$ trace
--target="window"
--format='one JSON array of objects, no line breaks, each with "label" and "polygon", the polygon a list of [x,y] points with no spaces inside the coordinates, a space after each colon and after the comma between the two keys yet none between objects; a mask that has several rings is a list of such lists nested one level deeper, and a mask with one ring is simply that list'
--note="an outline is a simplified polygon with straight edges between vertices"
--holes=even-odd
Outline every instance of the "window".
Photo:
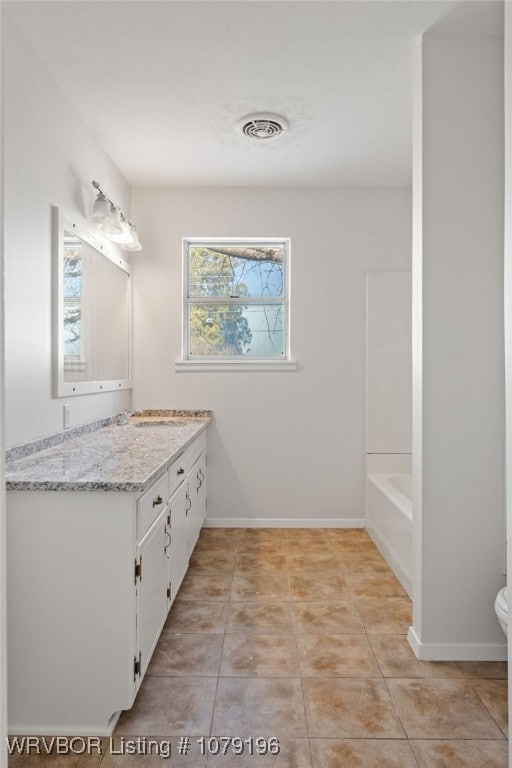
[{"label": "window", "polygon": [[288,305],[289,239],[194,239],[184,238],[184,262],[183,361],[187,363],[214,364],[264,364],[289,363],[289,310]]}]

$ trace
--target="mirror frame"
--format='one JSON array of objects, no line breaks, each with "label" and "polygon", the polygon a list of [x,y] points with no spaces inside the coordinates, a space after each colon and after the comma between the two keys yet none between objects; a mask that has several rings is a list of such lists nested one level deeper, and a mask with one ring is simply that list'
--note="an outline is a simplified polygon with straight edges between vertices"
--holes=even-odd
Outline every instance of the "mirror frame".
[{"label": "mirror frame", "polygon": [[[131,269],[129,264],[123,260],[107,242],[102,242],[89,232],[78,226],[76,222],[65,216],[57,206],[52,206],[52,258],[53,262],[52,335],[54,394],[56,398],[122,390],[132,388],[132,338],[131,315]],[[101,256],[106,258],[127,275],[128,283],[128,297],[127,306],[129,347],[128,354],[128,377],[124,379],[112,379],[69,382],[64,380],[64,321],[63,283],[64,263],[63,258],[65,229],[73,233]]]}]

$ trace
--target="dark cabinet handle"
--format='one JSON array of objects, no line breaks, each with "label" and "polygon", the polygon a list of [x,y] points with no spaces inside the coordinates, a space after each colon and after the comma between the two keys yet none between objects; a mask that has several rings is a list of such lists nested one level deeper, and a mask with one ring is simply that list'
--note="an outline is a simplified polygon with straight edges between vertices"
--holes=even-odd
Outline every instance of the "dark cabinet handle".
[{"label": "dark cabinet handle", "polygon": [[163,500],[161,496],[157,496],[157,497],[154,501],[153,499],[152,506],[154,507],[158,506],[162,504]]}]

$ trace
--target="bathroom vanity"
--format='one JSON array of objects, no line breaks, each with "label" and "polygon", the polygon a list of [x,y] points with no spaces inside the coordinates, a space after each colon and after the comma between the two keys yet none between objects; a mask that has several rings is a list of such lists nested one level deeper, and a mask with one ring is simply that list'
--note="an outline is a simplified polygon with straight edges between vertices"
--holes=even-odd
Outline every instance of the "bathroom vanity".
[{"label": "bathroom vanity", "polygon": [[190,418],[170,412],[147,412],[121,426],[113,423],[22,458],[7,461],[8,560],[8,612],[9,732],[19,734],[110,735],[121,710],[131,708],[170,608],[184,576],[206,514],[206,427],[212,416],[205,411]]}]

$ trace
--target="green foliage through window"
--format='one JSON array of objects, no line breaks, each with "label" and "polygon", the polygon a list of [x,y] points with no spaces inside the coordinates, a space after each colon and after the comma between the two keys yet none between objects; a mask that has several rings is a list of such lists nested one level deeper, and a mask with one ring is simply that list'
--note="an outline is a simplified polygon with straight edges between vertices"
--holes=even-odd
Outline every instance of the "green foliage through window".
[{"label": "green foliage through window", "polygon": [[224,242],[214,240],[206,242],[189,240],[185,242],[185,256],[187,273],[186,324],[187,358],[286,358],[286,282],[288,249],[286,240],[264,242],[243,240]]}]

